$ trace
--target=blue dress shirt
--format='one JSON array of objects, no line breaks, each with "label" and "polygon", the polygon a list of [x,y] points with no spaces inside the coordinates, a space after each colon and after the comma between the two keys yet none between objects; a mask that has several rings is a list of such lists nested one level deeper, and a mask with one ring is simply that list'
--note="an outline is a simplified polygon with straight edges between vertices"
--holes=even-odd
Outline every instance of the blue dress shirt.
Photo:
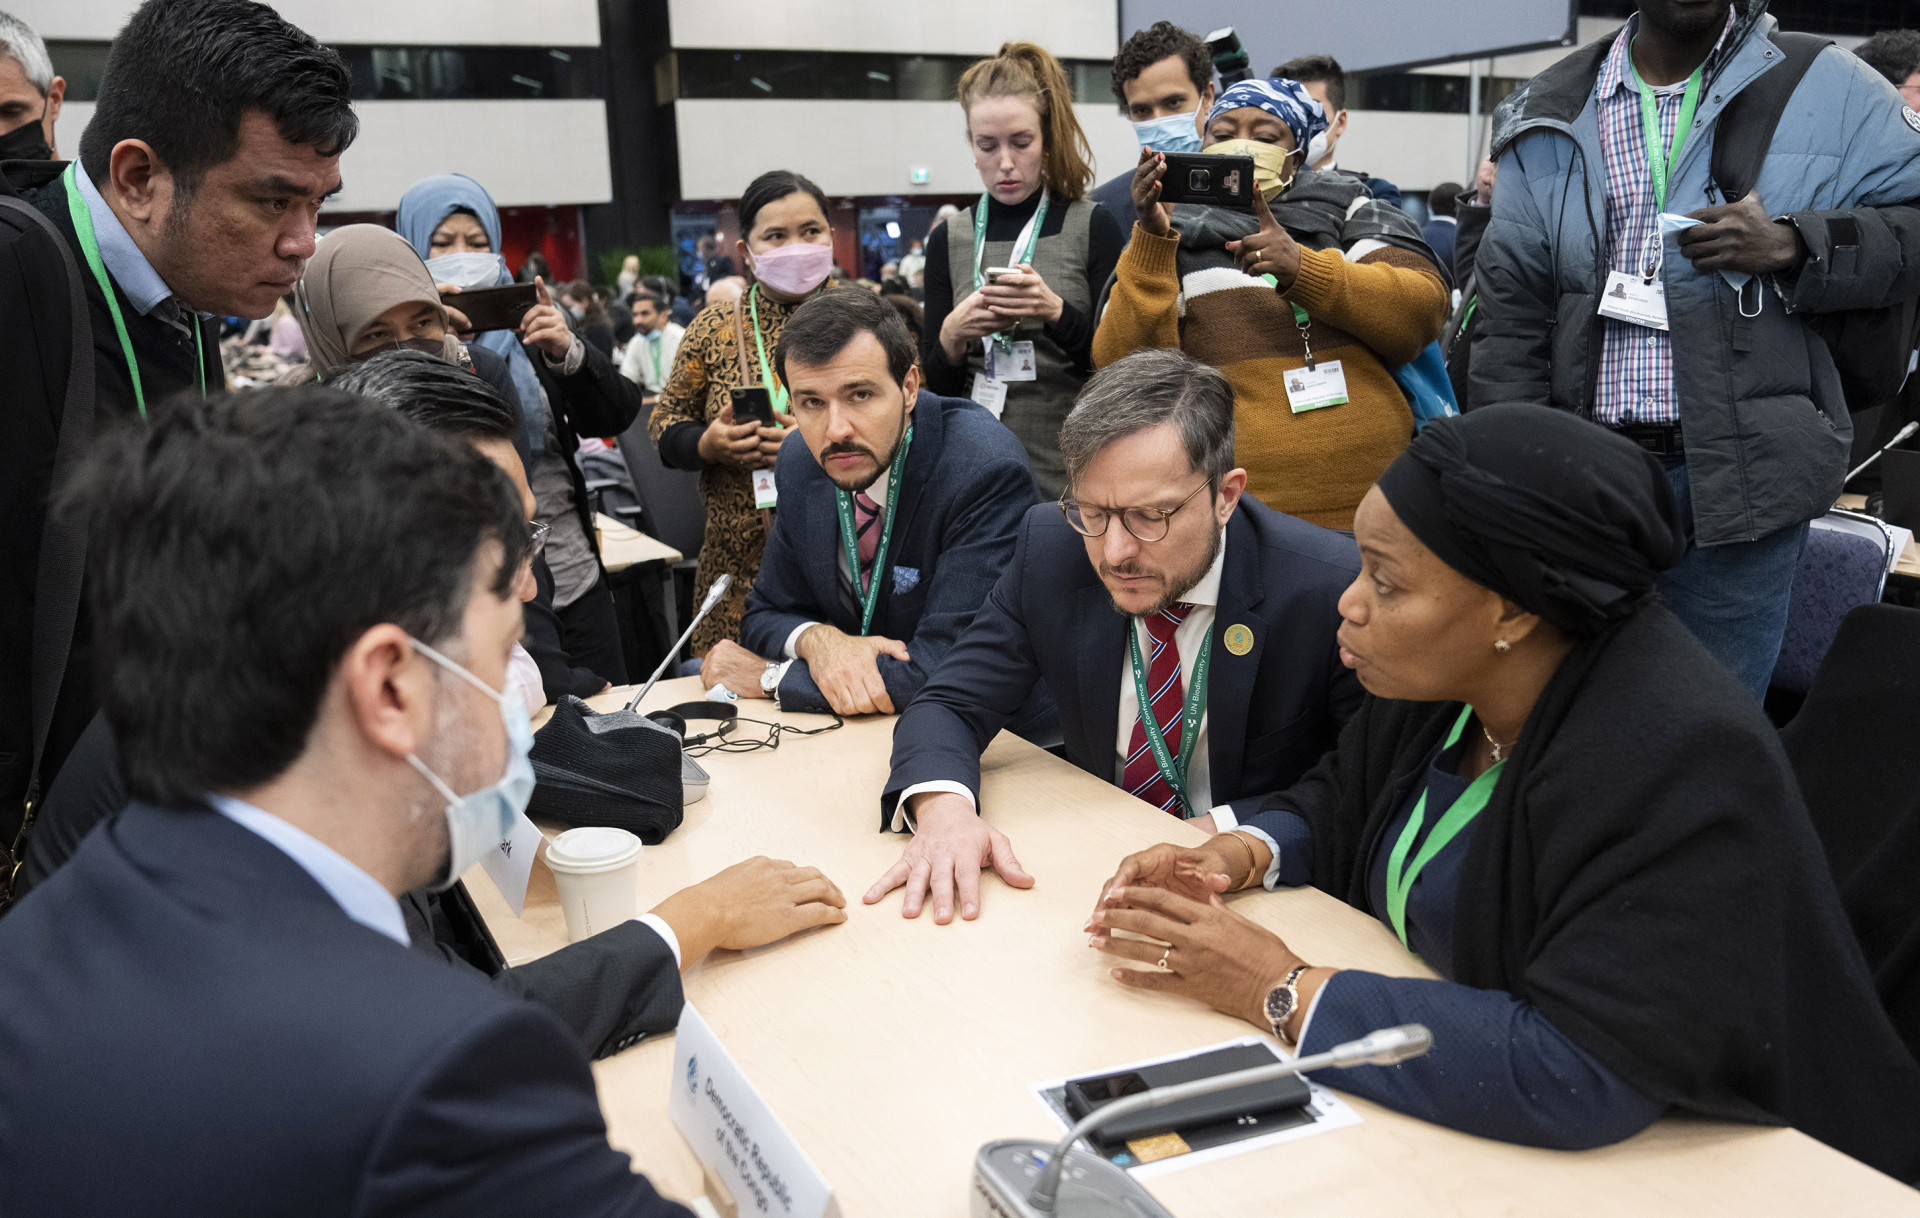
[{"label": "blue dress shirt", "polygon": [[75,175],[80,193],[89,213],[102,262],[112,280],[125,294],[138,313],[144,317],[162,303],[171,299],[174,293],[154,269],[82,167]]}]

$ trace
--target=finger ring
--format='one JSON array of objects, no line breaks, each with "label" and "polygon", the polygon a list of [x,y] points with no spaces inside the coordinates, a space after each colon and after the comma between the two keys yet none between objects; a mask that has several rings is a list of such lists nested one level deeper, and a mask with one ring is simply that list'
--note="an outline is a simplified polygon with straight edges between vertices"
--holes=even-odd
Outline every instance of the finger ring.
[{"label": "finger ring", "polygon": [[1168,959],[1172,950],[1171,945],[1163,951],[1162,955],[1157,963],[1157,967],[1163,970],[1169,970]]}]

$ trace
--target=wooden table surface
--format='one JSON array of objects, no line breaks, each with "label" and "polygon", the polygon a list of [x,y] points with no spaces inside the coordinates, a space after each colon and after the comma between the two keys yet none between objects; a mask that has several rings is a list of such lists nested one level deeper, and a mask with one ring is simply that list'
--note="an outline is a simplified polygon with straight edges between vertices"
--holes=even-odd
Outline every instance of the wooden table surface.
[{"label": "wooden table surface", "polygon": [[646,562],[676,562],[684,557],[680,551],[646,534],[640,532],[602,513],[595,515],[603,565],[609,573],[616,573]]},{"label": "wooden table surface", "polygon": [[[832,1185],[847,1218],[962,1218],[976,1149],[996,1137],[1059,1137],[1028,1085],[1226,1040],[1255,1030],[1192,1001],[1121,989],[1081,929],[1102,884],[1123,854],[1161,840],[1200,840],[1202,834],[1004,732],[984,758],[986,816],[1007,834],[1037,886],[1021,893],[983,875],[982,914],[975,923],[901,919],[899,892],[870,907],[859,896],[899,855],[903,838],[876,832],[894,720],[867,717],[821,737],[789,737],[778,750],[701,758],[713,784],[673,835],[641,856],[640,910],[746,856],[765,854],[821,867],[848,895],[849,922],[750,952],[718,952],[686,973],[684,991]],[[1669,1118],[1618,1146],[1586,1152],[1539,1151],[1455,1133],[1349,1096],[1363,1124],[1151,1179],[1147,1187],[1181,1218],[1282,1212],[1292,1216],[1559,1215],[1920,1215],[1920,1194],[1794,1131]],[[698,1162],[667,1116],[671,1038],[656,1038],[593,1066],[611,1138],[665,1194],[687,1200],[702,1191]],[[1432,976],[1380,923],[1314,889],[1237,896],[1235,907],[1281,934],[1306,960],[1406,976]],[[523,920],[514,918],[478,867],[465,880],[509,962],[527,961],[566,943],[550,872],[536,865]],[[644,704],[650,710],[701,696],[696,678],[660,684]],[[740,704],[749,716],[817,727],[819,716],[786,716],[757,700]]]}]

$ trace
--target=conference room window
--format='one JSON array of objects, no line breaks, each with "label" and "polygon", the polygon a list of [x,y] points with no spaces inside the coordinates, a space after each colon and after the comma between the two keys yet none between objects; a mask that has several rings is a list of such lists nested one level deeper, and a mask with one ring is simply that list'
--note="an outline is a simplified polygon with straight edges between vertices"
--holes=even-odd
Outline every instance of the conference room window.
[{"label": "conference room window", "polygon": [[[667,83],[664,100],[721,98],[906,101],[953,101],[961,74],[981,57],[975,56],[813,51],[682,49],[665,56],[659,73]],[[1076,103],[1111,103],[1111,62],[1104,60],[1064,60],[1062,64],[1070,78]]]}]

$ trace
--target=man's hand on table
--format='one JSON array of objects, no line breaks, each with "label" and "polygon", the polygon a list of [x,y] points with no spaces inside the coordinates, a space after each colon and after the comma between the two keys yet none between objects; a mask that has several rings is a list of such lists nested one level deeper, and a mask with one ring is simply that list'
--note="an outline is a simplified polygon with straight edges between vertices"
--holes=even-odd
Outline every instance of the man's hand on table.
[{"label": "man's hand on table", "polygon": [[979,872],[990,865],[1010,887],[1029,889],[1035,882],[1014,857],[1007,836],[983,822],[965,797],[948,792],[928,792],[914,796],[909,810],[918,829],[898,861],[865,893],[864,903],[874,904],[896,887],[905,886],[902,917],[916,918],[931,891],[936,924],[951,923],[957,890],[962,918],[970,921],[979,915]]},{"label": "man's hand on table", "polygon": [[703,661],[700,677],[704,687],[710,690],[721,683],[740,698],[768,698],[760,683],[768,662],[732,640],[723,640],[714,645]]},{"label": "man's hand on table", "polygon": [[851,636],[824,622],[804,630],[793,646],[798,657],[806,661],[811,677],[836,713],[847,715],[880,713],[891,714],[896,710],[878,668],[877,658],[885,653],[902,662],[911,662],[904,642],[879,636]]},{"label": "man's hand on table", "polygon": [[839,889],[817,869],[757,856],[732,866],[702,882],[672,895],[650,911],[668,923],[679,942],[683,970],[716,948],[742,950],[770,943],[811,927],[845,922],[845,898]]}]

